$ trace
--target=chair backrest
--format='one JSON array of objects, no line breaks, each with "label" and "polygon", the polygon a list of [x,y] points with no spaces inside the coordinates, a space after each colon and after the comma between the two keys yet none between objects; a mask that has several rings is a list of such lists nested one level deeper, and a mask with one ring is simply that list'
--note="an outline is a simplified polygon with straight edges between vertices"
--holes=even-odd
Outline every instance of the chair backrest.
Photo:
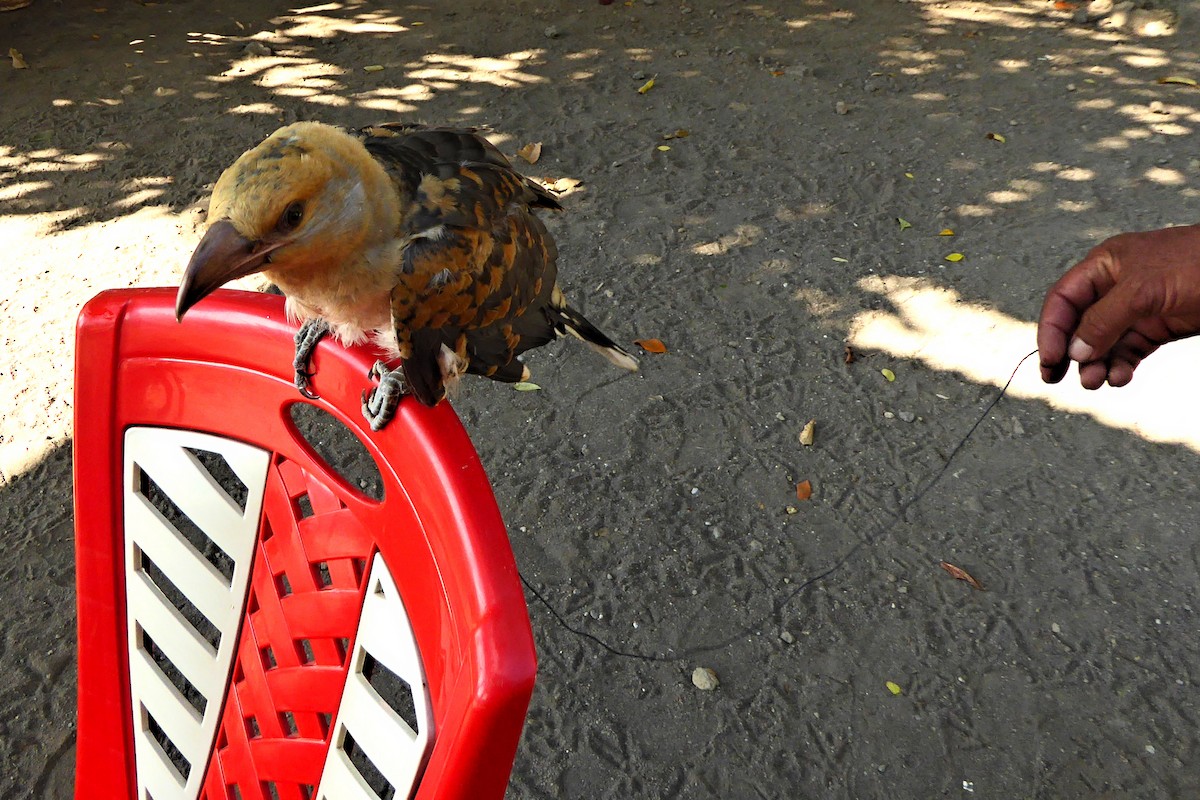
[{"label": "chair backrest", "polygon": [[[388,800],[398,798],[478,800],[503,797],[533,684],[536,664],[529,621],[511,549],[490,486],[469,439],[447,402],[429,410],[406,400],[385,430],[372,433],[358,410],[373,352],[323,343],[315,355],[317,401],[302,398],[292,384],[293,333],[279,297],[220,290],[176,323],[173,290],[105,291],[80,313],[77,332],[74,450],[79,648],[79,685],[76,799]],[[347,427],[377,465],[383,498],[374,500],[327,463],[297,427],[293,405],[313,404]]]}]

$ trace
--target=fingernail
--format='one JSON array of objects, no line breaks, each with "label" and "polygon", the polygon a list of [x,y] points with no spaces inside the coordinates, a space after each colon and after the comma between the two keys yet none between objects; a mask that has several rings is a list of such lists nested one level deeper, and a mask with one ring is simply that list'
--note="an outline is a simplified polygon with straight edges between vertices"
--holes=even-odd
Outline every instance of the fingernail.
[{"label": "fingernail", "polygon": [[1068,356],[1073,360],[1077,362],[1086,362],[1091,360],[1094,354],[1093,348],[1081,339],[1077,337],[1070,342],[1068,349]]}]

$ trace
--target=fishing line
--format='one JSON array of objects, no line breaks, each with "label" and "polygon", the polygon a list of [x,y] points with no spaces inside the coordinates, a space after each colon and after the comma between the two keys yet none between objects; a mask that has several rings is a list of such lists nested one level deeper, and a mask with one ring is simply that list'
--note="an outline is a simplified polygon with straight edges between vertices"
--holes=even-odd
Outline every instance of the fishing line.
[{"label": "fishing line", "polygon": [[[549,612],[559,625],[576,636],[589,639],[608,652],[621,657],[651,662],[680,662],[694,655],[724,648],[755,631],[772,616],[777,614],[801,593],[837,572],[865,547],[874,544],[878,536],[884,532],[886,521],[877,524],[827,568],[799,583],[777,602],[771,614],[763,616],[752,625],[720,642],[693,647],[673,656],[625,651],[611,645],[600,637],[570,624],[564,617],[524,576],[520,575],[522,583]],[[964,435],[950,452],[942,465],[915,491],[894,509],[892,516],[903,521],[908,510],[921,500],[945,474],[956,456],[971,438],[990,413],[1006,394],[1022,365],[1039,351],[1035,350],[1021,358],[1000,391],[991,399]]]}]

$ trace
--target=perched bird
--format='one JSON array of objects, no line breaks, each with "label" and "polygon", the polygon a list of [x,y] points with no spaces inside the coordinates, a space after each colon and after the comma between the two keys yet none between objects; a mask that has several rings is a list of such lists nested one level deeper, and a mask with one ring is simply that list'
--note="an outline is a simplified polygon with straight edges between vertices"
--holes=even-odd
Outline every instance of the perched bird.
[{"label": "perched bird", "polygon": [[363,393],[363,413],[376,431],[390,420],[403,393],[431,407],[445,396],[447,386],[467,372],[510,383],[529,379],[529,370],[517,356],[567,333],[581,339],[618,366],[636,371],[637,361],[570,306],[557,284],[556,245],[534,209],[562,209],[550,192],[516,172],[501,152],[472,130],[386,124],[350,131],[312,121],[285,126],[239,157],[219,178],[209,203],[208,228],[188,264],[177,295],[176,314],[180,320],[193,305],[227,281],[260,272],[285,294],[288,316],[304,322],[296,336],[295,380],[298,390],[311,397],[309,362],[314,347],[328,332],[345,345],[371,339],[401,366],[393,371],[381,360],[370,373],[381,382],[369,397]]}]

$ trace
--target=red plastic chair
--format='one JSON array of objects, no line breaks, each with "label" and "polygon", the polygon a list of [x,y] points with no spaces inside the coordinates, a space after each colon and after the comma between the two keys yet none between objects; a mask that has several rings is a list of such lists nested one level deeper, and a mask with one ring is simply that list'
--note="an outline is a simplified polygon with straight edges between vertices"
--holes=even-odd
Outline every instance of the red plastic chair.
[{"label": "red plastic chair", "polygon": [[209,800],[370,800],[407,797],[472,800],[504,796],[537,667],[529,621],[512,553],[488,481],[466,434],[446,402],[431,410],[405,400],[389,427],[372,434],[358,408],[373,352],[322,343],[315,355],[317,406],[347,426],[366,448],[382,476],[383,500],[372,500],[325,463],[297,428],[289,408],[304,401],[291,383],[293,326],[286,323],[280,297],[222,290],[195,307],[182,324],[175,321],[173,290],[106,291],[86,305],[78,321],[74,448],[79,646],[77,800],[205,798]]}]

